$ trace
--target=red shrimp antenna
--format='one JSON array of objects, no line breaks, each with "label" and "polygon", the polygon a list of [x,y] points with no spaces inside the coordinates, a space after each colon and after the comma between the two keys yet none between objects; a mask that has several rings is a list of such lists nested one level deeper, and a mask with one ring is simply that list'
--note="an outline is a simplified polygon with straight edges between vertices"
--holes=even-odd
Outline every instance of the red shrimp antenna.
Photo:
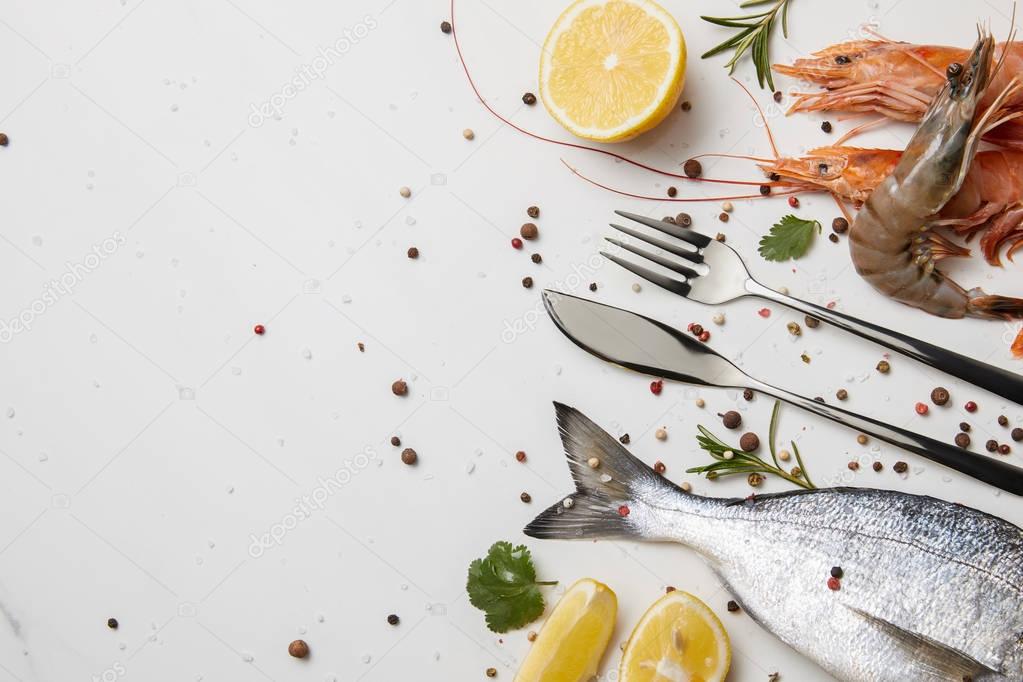
[{"label": "red shrimp antenna", "polygon": [[455,18],[455,0],[450,0],[450,21],[452,28],[451,33],[459,60],[471,88],[480,102],[492,115],[505,124],[519,132],[537,140],[580,150],[602,154],[650,172],[686,181],[706,182],[721,184],[751,186],[759,186],[765,183],[751,181],[726,180],[709,178],[691,178],[683,174],[668,171],[647,165],[611,151],[576,143],[546,137],[525,129],[509,120],[499,113],[484,99],[471,75],[460,46]]},{"label": "red shrimp antenna", "polygon": [[757,100],[746,86],[734,77],[730,79],[737,84],[746,94],[752,102],[763,122],[770,146],[775,160],[779,159],[780,155],[777,149],[772,131],[765,115]]}]

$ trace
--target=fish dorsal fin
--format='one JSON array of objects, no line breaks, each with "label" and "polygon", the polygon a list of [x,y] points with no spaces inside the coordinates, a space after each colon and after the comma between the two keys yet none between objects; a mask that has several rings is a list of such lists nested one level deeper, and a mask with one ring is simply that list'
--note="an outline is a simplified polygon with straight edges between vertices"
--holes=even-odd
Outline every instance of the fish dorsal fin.
[{"label": "fish dorsal fin", "polygon": [[912,651],[921,671],[933,672],[937,676],[953,680],[965,679],[969,677],[977,678],[982,674],[1000,675],[1001,671],[992,667],[975,659],[961,651],[934,640],[922,634],[905,629],[882,618],[853,607],[846,606],[873,626],[899,642],[906,648]]}]

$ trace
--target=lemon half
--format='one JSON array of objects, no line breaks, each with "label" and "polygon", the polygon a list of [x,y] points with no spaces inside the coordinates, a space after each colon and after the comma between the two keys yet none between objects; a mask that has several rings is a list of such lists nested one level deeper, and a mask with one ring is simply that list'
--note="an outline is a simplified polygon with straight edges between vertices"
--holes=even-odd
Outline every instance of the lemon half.
[{"label": "lemon half", "polygon": [[726,631],[718,618],[706,604],[691,594],[673,590],[652,605],[643,616],[630,637],[625,647],[619,673],[619,682],[661,682],[665,680],[687,680],[693,682],[723,682],[728,672],[731,660],[730,642]]},{"label": "lemon half", "polygon": [[562,13],[546,38],[540,62],[540,91],[545,107],[558,122],[577,137],[604,142],[616,142],[628,140],[656,126],[672,111],[683,89],[686,63],[686,47],[682,32],[674,18],[663,8],[650,0],[577,0]]},{"label": "lemon half", "polygon": [[588,682],[596,675],[600,661],[609,642],[615,623],[617,611],[617,597],[608,586],[591,579],[581,579],[569,588],[549,616],[515,677],[515,682]]}]

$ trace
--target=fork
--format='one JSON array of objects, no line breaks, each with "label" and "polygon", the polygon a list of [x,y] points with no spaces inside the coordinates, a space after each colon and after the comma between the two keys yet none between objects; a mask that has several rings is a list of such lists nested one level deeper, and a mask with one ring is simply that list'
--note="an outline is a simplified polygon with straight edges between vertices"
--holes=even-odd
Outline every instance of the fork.
[{"label": "fork", "polygon": [[[762,298],[824,321],[1017,403],[1023,405],[1023,378],[1016,374],[866,321],[770,289],[753,278],[738,253],[726,244],[694,230],[661,220],[623,211],[614,211],[618,215],[674,237],[692,248],[658,238],[626,226],[611,223],[611,227],[629,236],[672,254],[674,258],[647,251],[629,243],[605,237],[612,244],[683,276],[681,280],[659,273],[606,252],[602,255],[644,279],[685,298],[709,305],[718,305],[748,296]],[[701,264],[707,272],[702,273],[691,266]]]}]

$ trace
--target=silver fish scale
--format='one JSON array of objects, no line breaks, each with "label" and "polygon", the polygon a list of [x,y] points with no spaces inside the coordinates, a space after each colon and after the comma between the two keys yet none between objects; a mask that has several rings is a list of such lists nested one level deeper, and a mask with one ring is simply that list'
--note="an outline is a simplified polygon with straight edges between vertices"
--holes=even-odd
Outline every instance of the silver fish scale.
[{"label": "silver fish scale", "polygon": [[[751,617],[841,679],[870,681],[957,680],[968,674],[975,680],[1023,680],[1023,534],[1017,527],[975,510],[934,499],[878,490],[836,489],[765,497],[738,503],[678,493],[670,501],[662,488],[639,502],[635,523],[642,524],[641,534],[651,539],[675,539],[702,552]],[[829,590],[827,583],[831,566],[841,566],[844,572],[840,591]]]}]

